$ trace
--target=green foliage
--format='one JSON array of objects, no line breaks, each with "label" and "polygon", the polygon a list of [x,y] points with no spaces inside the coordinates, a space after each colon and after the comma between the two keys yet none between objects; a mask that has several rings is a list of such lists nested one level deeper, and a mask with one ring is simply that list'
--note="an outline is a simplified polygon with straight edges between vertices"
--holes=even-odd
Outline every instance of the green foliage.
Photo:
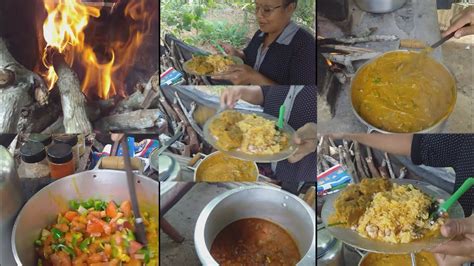
[{"label": "green foliage", "polygon": [[246,37],[248,33],[248,27],[244,24],[232,24],[222,21],[209,21],[203,20],[198,23],[196,28],[198,32],[197,36],[192,37],[191,42],[194,44],[200,44],[209,43],[215,45],[215,42],[220,41],[224,41],[228,43],[237,48],[243,47],[246,43]]},{"label": "green foliage", "polygon": [[166,28],[174,34],[177,35],[184,31],[191,31],[203,18],[208,9],[206,5],[199,4],[198,2],[190,4],[186,1],[174,0],[168,0],[166,1],[161,1],[161,11],[160,25]]}]

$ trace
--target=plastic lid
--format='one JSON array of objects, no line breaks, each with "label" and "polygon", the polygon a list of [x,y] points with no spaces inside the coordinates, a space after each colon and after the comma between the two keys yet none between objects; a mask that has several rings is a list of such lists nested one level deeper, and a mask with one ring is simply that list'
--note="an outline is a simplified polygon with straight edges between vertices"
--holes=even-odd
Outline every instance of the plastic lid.
[{"label": "plastic lid", "polygon": [[32,133],[34,134],[30,134],[28,140],[32,142],[39,142],[43,144],[44,146],[48,146],[52,141],[51,135],[46,134],[42,134]]},{"label": "plastic lid", "polygon": [[48,152],[47,152],[49,160],[53,163],[58,164],[63,164],[68,162],[72,160],[73,158],[72,149],[70,145],[62,143],[57,143],[48,148]]},{"label": "plastic lid", "polygon": [[70,145],[72,147],[73,147],[78,143],[78,139],[77,135],[56,135],[58,136],[54,136],[54,142],[57,143],[62,143]]},{"label": "plastic lid", "polygon": [[21,159],[25,162],[28,163],[36,163],[42,161],[46,156],[45,147],[42,143],[38,142],[30,141],[24,144],[23,144],[20,150]]}]

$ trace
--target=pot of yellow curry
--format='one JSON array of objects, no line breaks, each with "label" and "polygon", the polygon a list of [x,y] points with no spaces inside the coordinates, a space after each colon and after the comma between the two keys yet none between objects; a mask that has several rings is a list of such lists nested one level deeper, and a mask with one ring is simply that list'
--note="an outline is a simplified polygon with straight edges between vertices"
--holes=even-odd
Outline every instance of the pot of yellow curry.
[{"label": "pot of yellow curry", "polygon": [[235,158],[227,155],[219,151],[215,152],[205,156],[205,158],[198,162],[197,168],[189,167],[194,170],[194,182],[256,182],[259,176],[259,172],[256,163]]},{"label": "pot of yellow curry", "polygon": [[456,100],[456,86],[454,77],[445,66],[437,61],[429,55],[428,51],[418,52],[398,50],[385,53],[370,60],[359,68],[352,80],[351,87],[351,102],[353,111],[360,121],[367,126],[369,132],[375,131],[387,133],[439,132],[454,108]]},{"label": "pot of yellow curry", "polygon": [[[412,265],[411,258],[411,254],[394,254],[372,253],[368,253],[363,256],[358,265],[361,266],[391,266]],[[438,265],[434,256],[432,253],[424,251],[417,253],[415,255],[416,266],[436,266]]]},{"label": "pot of yellow curry", "polygon": [[136,175],[136,188],[141,215],[144,221],[148,243],[148,247],[144,247],[136,241],[134,233],[135,228],[126,175],[125,171],[109,170],[92,170],[75,174],[58,180],[45,187],[35,194],[24,206],[20,212],[14,224],[11,241],[13,252],[17,265],[119,265],[158,265],[158,182],[144,176]]}]

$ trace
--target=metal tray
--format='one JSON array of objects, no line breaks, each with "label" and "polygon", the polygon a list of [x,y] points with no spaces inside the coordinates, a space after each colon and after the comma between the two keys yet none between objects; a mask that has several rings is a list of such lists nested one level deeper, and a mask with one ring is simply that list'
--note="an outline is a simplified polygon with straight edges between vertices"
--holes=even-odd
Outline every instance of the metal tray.
[{"label": "metal tray", "polygon": [[[183,64],[183,69],[186,73],[199,76],[217,76],[227,74],[226,72],[216,73],[212,73],[202,74],[195,72],[188,67],[189,63],[193,60],[191,59],[190,59]],[[226,57],[231,57],[235,64],[243,64],[243,60],[241,58],[234,56],[228,56]]]},{"label": "metal tray", "polygon": [[[278,153],[269,155],[259,155],[251,154],[236,150],[228,151],[224,150],[217,145],[217,140],[210,132],[209,127],[211,123],[224,112],[219,112],[207,120],[204,126],[204,136],[207,142],[215,148],[220,151],[230,156],[244,160],[256,162],[261,163],[266,163],[275,162],[287,159],[296,152],[296,144],[293,142],[292,137],[296,131],[292,127],[287,124],[285,124],[282,130],[283,132],[288,134],[290,139],[288,148]],[[272,116],[264,113],[257,113],[249,111],[241,110],[232,110],[238,112],[245,114],[254,114],[269,120],[277,122],[279,119]]]},{"label": "metal tray", "polygon": [[[409,243],[394,244],[362,237],[357,232],[345,227],[334,226],[330,227],[326,229],[336,238],[353,247],[372,252],[380,253],[403,254],[410,253],[432,248],[438,245],[450,240],[450,238],[446,238],[441,235],[431,238],[417,240]],[[438,199],[446,199],[450,197],[450,194],[444,191],[439,188],[427,183],[415,180],[397,179],[393,179],[392,182],[399,184],[411,184],[425,193]],[[327,227],[329,217],[335,210],[333,205],[338,196],[343,190],[327,196],[326,201],[322,209],[321,215],[324,223]],[[464,218],[464,213],[460,204],[457,202],[448,210],[449,218]]]}]

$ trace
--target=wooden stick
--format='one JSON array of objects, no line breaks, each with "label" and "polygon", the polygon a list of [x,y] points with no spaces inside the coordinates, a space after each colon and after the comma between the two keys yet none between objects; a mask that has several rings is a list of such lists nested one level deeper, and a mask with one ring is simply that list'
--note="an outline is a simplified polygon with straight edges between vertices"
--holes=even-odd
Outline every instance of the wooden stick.
[{"label": "wooden stick", "polygon": [[353,44],[358,43],[369,42],[388,41],[395,41],[399,39],[397,36],[393,35],[369,35],[371,36],[361,37],[355,37],[341,38],[337,38],[334,40],[339,41],[348,44]]},{"label": "wooden stick", "polygon": [[89,133],[92,131],[92,127],[86,114],[85,107],[86,99],[82,92],[79,80],[76,74],[66,63],[63,56],[58,53],[54,53],[53,58],[53,65],[58,76],[58,80],[56,84],[59,90],[61,97],[61,102],[63,114],[63,121],[66,133],[70,134],[75,133]]},{"label": "wooden stick", "polygon": [[365,160],[366,161],[369,168],[370,173],[373,178],[378,177],[380,177],[380,174],[376,167],[375,166],[372,157],[366,157]]},{"label": "wooden stick", "polygon": [[388,173],[386,169],[386,165],[387,163],[384,158],[384,160],[382,162],[381,166],[379,167],[378,168],[379,171],[381,176],[385,178],[388,178],[389,177]]},{"label": "wooden stick", "polygon": [[396,177],[393,170],[390,159],[387,152],[385,152],[384,155],[385,159],[387,163],[387,167],[389,171],[390,177],[391,178],[393,179],[396,178]]},{"label": "wooden stick", "polygon": [[351,158],[348,144],[347,140],[343,140],[343,154],[345,161],[346,164],[348,168],[349,173],[350,173],[354,180],[354,183],[358,183],[360,182],[360,178],[357,173],[354,163],[353,163]]},{"label": "wooden stick", "polygon": [[360,147],[358,142],[357,141],[353,141],[354,149],[354,154],[356,162],[356,164],[359,176],[362,177],[369,177],[369,174],[367,170],[367,173],[365,168],[364,170],[364,166],[361,159],[362,157],[360,153]]},{"label": "wooden stick", "polygon": [[406,167],[402,167],[401,169],[400,167],[400,173],[398,177],[398,179],[403,179],[406,175],[408,172],[407,168]]}]

